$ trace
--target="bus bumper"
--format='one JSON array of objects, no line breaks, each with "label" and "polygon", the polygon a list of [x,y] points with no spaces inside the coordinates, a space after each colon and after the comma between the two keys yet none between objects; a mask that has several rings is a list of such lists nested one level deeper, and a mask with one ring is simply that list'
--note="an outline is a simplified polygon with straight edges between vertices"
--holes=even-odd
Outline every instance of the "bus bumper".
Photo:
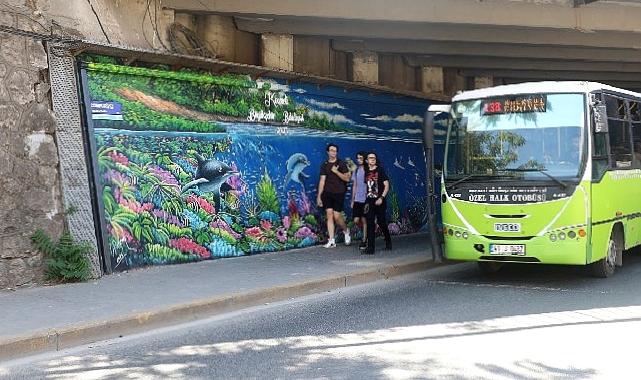
[{"label": "bus bumper", "polygon": [[[513,262],[577,265],[585,265],[588,238],[579,238],[551,241],[548,236],[534,237],[528,240],[493,240],[480,236],[470,235],[467,239],[446,235],[444,240],[445,248],[445,257],[450,260],[475,261],[490,261]],[[513,250],[512,246],[523,246],[524,252],[512,253],[499,253],[490,251],[490,245],[501,245],[500,249],[506,248]],[[519,251],[522,247],[517,247]]]}]

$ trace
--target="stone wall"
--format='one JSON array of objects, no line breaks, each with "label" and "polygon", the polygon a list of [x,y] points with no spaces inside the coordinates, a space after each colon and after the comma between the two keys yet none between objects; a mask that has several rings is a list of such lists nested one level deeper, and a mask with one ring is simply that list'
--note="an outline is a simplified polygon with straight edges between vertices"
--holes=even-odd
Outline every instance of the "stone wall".
[{"label": "stone wall", "polygon": [[[40,283],[43,278],[43,256],[32,248],[30,237],[39,227],[54,236],[59,236],[63,228],[63,218],[58,167],[59,159],[55,139],[56,124],[51,110],[49,88],[46,78],[47,58],[43,43],[28,37],[4,33],[0,34],[0,114],[0,289]],[[24,30],[39,31],[40,25],[19,12],[13,13],[2,13],[2,25],[17,27]],[[34,9],[27,7],[22,11],[29,16]]]},{"label": "stone wall", "polygon": [[[0,33],[0,270],[0,290],[19,286],[41,284],[44,279],[44,264],[42,255],[33,249],[30,238],[37,229],[41,228],[56,238],[62,233],[65,222],[61,185],[59,150],[56,144],[56,130],[60,131],[52,110],[51,93],[48,82],[48,62],[44,43],[40,40],[9,33]],[[0,3],[0,25],[23,31],[48,35],[67,36],[105,43],[108,35],[110,43],[125,46],[160,49],[165,48],[160,40],[166,38],[166,25],[173,21],[173,12],[163,12],[159,2],[153,2],[156,8],[147,9],[147,1],[115,2],[107,0],[95,0],[90,3],[83,0],[55,1],[46,0],[7,0]]]}]

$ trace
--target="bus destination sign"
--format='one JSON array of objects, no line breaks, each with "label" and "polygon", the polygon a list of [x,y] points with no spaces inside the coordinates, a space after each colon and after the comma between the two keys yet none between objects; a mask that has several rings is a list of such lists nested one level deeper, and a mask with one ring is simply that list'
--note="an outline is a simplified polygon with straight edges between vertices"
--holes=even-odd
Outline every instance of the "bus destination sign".
[{"label": "bus destination sign", "polygon": [[481,115],[491,115],[517,113],[546,112],[546,95],[540,94],[529,94],[531,95],[514,96],[495,98],[490,98],[482,100],[481,107]]}]

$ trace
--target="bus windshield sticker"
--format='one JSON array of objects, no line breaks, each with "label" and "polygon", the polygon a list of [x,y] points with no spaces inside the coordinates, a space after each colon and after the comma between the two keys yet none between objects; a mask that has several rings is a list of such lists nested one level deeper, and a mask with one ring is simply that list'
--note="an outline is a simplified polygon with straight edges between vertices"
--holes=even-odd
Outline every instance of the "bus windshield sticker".
[{"label": "bus windshield sticker", "polygon": [[478,203],[499,204],[520,204],[545,202],[567,197],[568,193],[553,186],[535,187],[497,186],[479,186],[475,188],[469,188],[459,189],[451,193],[450,197],[460,200]]}]

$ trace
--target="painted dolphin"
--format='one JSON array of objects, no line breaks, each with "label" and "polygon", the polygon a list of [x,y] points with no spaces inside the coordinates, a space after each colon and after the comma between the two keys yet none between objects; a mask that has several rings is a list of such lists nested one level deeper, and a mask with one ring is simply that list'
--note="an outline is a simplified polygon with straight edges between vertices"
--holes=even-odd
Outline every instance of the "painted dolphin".
[{"label": "painted dolphin", "polygon": [[285,187],[291,181],[303,184],[303,180],[310,177],[302,171],[311,164],[308,159],[303,153],[293,153],[286,162],[286,166],[287,172],[285,179]]},{"label": "painted dolphin", "polygon": [[394,163],[392,164],[395,166],[401,169],[405,169],[405,167],[403,167],[401,163],[400,163],[398,158],[396,158]]},{"label": "painted dolphin", "polygon": [[214,159],[207,160],[203,157],[197,154],[198,168],[194,178],[195,179],[184,185],[181,190],[183,194],[189,189],[195,186],[202,192],[210,192],[214,194],[217,208],[219,205],[219,200],[222,192],[228,191],[232,188],[226,183],[227,179],[240,173],[233,170],[226,164]]}]

